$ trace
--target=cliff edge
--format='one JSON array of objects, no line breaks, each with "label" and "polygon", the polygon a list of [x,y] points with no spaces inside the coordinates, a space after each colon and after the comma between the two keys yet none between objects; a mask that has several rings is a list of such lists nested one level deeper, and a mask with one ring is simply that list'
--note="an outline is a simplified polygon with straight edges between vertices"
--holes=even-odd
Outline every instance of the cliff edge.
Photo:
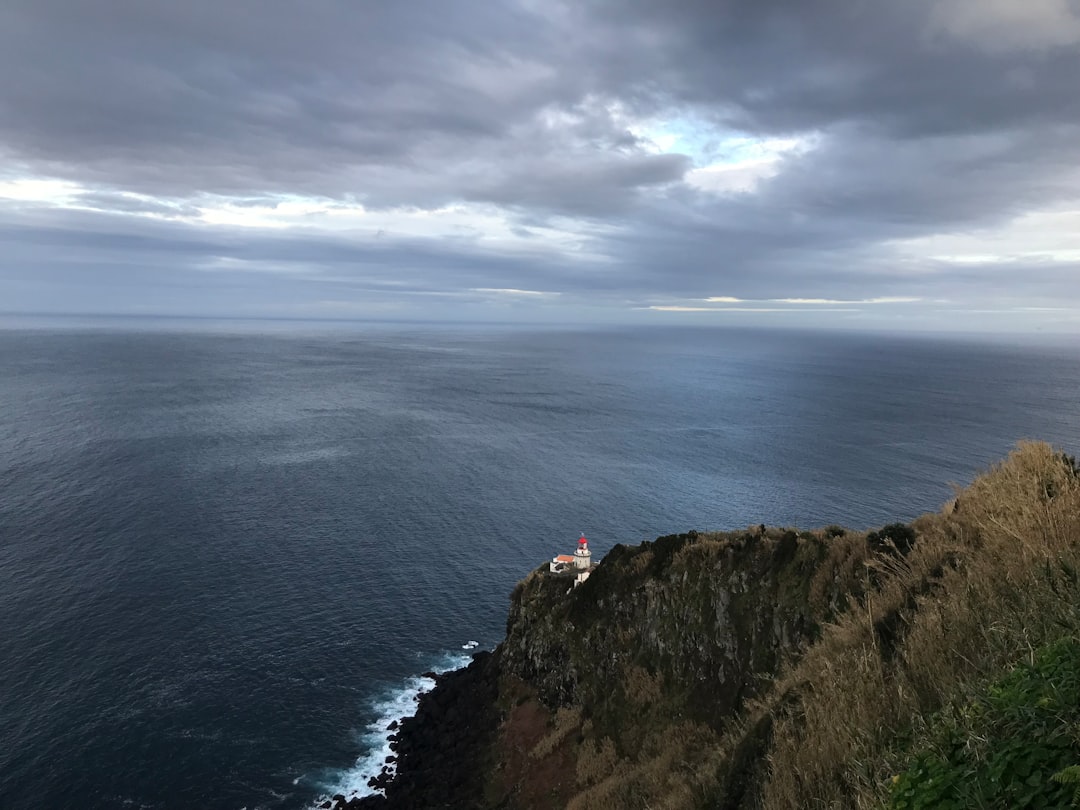
[{"label": "cliff edge", "polygon": [[705,808],[1071,806],[1070,767],[1080,782],[1080,674],[1067,683],[1071,660],[1080,661],[1080,473],[1073,459],[1044,444],[1026,443],[968,487],[940,513],[866,534],[833,527],[809,532],[756,526],[742,532],[676,534],[634,546],[616,546],[578,588],[540,567],[513,590],[505,641],[491,654],[479,654],[468,668],[444,676],[397,733],[398,774],[383,796],[337,803],[337,807],[426,808]]}]

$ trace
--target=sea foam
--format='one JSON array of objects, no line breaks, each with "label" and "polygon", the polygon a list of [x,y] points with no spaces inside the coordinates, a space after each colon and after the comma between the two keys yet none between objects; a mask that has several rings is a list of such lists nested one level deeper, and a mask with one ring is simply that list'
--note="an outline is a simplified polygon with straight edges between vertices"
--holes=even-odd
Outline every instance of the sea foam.
[{"label": "sea foam", "polygon": [[[370,795],[379,792],[368,785],[370,779],[382,773],[384,766],[393,774],[396,763],[386,761],[393,753],[390,742],[393,731],[388,730],[389,724],[414,715],[420,695],[431,690],[436,682],[430,677],[412,676],[371,702],[370,713],[376,717],[358,736],[363,752],[352,767],[342,770],[320,786],[326,793],[317,798],[311,807],[316,808],[330,797],[340,794],[348,799]],[[428,671],[439,674],[467,666],[471,660],[471,654],[447,652],[431,665]]]}]

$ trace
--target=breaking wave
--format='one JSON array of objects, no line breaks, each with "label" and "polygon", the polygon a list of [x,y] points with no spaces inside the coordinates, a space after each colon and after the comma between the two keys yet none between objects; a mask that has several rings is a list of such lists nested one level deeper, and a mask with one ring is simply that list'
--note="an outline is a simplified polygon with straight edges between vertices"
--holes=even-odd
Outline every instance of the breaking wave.
[{"label": "breaking wave", "polygon": [[[357,737],[363,752],[351,767],[329,775],[319,786],[325,792],[310,806],[314,809],[334,795],[343,795],[348,799],[365,796],[380,792],[369,786],[369,780],[379,775],[385,767],[392,775],[396,764],[386,761],[393,753],[389,739],[394,732],[387,727],[393,723],[414,715],[420,695],[431,690],[436,683],[432,678],[418,675],[407,678],[400,684],[387,690],[370,703],[369,713],[375,717]],[[446,652],[426,670],[438,674],[467,666],[473,657],[470,653]]]}]

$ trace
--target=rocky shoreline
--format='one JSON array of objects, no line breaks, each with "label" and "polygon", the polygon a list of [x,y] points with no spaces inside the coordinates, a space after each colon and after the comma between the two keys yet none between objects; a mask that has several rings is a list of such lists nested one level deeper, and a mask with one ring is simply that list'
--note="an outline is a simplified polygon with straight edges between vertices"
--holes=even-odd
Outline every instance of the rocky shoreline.
[{"label": "rocky shoreline", "polygon": [[392,810],[396,808],[457,808],[463,810],[490,806],[484,802],[485,781],[493,764],[492,749],[500,718],[497,704],[499,671],[498,654],[478,652],[467,667],[437,675],[429,673],[436,681],[436,687],[420,696],[415,715],[389,727],[396,773],[392,773],[388,762],[381,775],[372,779],[369,785],[386,793],[348,799],[342,795],[334,796],[321,806],[327,810]]}]

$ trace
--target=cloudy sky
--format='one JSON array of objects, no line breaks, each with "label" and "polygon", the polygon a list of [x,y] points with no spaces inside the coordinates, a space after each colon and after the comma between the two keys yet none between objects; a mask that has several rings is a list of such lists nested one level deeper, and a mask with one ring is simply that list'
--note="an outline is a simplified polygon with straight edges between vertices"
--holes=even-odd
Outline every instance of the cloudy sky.
[{"label": "cloudy sky", "polygon": [[765,324],[903,328],[1080,331],[1080,1],[1071,0],[414,0],[5,0],[0,5],[0,312],[187,314],[213,316]]}]

